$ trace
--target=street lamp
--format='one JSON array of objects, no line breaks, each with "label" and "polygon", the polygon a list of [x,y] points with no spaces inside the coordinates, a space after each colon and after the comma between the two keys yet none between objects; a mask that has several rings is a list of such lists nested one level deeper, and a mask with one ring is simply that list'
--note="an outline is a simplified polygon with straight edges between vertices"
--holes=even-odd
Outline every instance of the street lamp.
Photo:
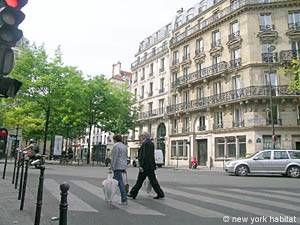
[{"label": "street lamp", "polygon": [[273,105],[272,91],[271,74],[272,73],[271,60],[273,58],[273,54],[272,52],[277,48],[273,45],[272,45],[268,47],[268,62],[269,72],[268,77],[269,81],[270,99],[270,114],[271,118],[272,132],[272,141],[273,149],[277,148],[276,147],[276,139],[274,123]]}]

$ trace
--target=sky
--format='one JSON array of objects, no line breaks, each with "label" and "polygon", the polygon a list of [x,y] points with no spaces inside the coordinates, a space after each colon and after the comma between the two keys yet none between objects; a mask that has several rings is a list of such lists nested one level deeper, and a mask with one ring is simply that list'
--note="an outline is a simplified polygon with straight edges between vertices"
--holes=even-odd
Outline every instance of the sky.
[{"label": "sky", "polygon": [[135,60],[134,56],[137,52],[140,42],[173,20],[177,10],[181,8],[188,9],[201,0],[92,0],[29,0],[27,5],[22,10],[26,16],[25,20],[19,26],[23,31],[24,37],[39,45],[44,44],[49,55],[51,56],[56,48],[60,45],[63,55],[63,60],[66,65],[75,66],[82,71],[86,75],[96,75],[103,74],[110,77],[112,72],[112,64],[117,63],[119,60],[122,64],[122,70],[129,71],[131,63]]}]

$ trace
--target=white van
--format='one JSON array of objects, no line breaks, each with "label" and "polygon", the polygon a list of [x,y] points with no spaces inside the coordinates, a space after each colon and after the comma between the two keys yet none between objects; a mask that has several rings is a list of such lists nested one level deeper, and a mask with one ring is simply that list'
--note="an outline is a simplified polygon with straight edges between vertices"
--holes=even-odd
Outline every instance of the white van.
[{"label": "white van", "polygon": [[164,165],[164,160],[163,151],[160,149],[156,149],[155,152],[155,162],[156,164],[159,168],[162,167],[163,163]]}]

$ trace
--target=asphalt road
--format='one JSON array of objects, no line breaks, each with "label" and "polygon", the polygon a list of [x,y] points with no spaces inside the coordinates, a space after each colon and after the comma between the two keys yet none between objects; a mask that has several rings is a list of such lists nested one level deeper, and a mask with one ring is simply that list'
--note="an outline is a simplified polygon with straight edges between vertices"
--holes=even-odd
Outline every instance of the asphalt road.
[{"label": "asphalt road", "polygon": [[[300,224],[300,179],[295,179],[278,176],[258,176],[238,177],[226,175],[221,171],[179,170],[168,168],[157,169],[157,177],[166,195],[165,199],[153,200],[154,193],[147,194],[142,188],[136,200],[129,200],[128,206],[119,206],[120,197],[116,195],[112,207],[105,202],[102,187],[102,181],[107,177],[107,168],[101,167],[86,167],[46,165],[42,214],[41,224],[49,225],[58,224],[58,221],[51,221],[51,217],[58,216],[60,194],[59,189],[59,184],[65,182],[70,184],[69,197],[68,225],[191,225],[260,224]],[[28,210],[32,210],[32,217],[34,217],[35,202],[31,202],[36,195],[39,170],[31,168],[28,184],[28,195],[33,197],[26,199],[25,206]],[[130,186],[134,185],[138,172],[138,168],[128,168],[128,175]],[[10,176],[11,169],[8,169],[8,176]]]}]

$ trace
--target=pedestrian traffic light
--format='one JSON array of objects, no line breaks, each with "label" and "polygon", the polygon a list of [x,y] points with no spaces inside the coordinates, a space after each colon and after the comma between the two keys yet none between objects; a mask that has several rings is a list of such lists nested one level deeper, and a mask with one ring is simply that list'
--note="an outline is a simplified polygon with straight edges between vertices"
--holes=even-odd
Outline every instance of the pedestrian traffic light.
[{"label": "pedestrian traffic light", "polygon": [[28,0],[0,0],[0,43],[11,47],[15,46],[17,42],[21,39],[23,35],[22,31],[18,29],[18,25],[24,20],[25,16],[25,15],[20,9],[27,4]]},{"label": "pedestrian traffic light", "polygon": [[17,93],[21,87],[23,83],[15,79],[7,77],[4,77],[0,75],[0,97],[2,96],[6,98],[9,97],[15,97]]},{"label": "pedestrian traffic light", "polygon": [[4,128],[0,128],[0,140],[6,140],[8,135],[8,131]]}]

